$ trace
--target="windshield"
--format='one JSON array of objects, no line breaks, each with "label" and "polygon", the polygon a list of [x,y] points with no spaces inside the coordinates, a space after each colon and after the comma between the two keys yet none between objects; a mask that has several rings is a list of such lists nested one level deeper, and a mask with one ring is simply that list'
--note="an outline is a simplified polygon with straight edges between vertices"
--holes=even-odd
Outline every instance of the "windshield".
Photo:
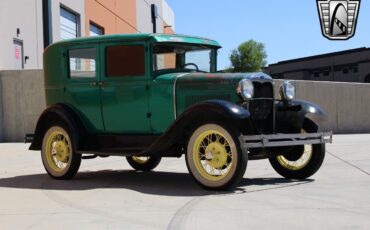
[{"label": "windshield", "polygon": [[153,69],[156,73],[171,72],[215,72],[216,55],[216,49],[213,47],[198,45],[169,44],[168,44],[161,44],[154,46],[154,56]]}]

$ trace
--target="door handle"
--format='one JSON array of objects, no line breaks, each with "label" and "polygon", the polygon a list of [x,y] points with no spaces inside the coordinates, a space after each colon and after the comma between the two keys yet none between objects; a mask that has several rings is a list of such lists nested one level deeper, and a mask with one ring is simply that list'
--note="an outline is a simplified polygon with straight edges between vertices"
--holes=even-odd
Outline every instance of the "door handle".
[{"label": "door handle", "polygon": [[98,82],[91,82],[90,85],[93,86],[104,86],[105,85],[104,82],[100,82],[102,81]]}]

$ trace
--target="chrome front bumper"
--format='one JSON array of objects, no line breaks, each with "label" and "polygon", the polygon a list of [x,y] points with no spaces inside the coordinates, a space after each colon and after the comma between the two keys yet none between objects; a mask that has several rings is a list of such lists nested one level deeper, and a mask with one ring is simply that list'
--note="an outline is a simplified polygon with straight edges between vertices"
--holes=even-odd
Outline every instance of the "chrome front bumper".
[{"label": "chrome front bumper", "polygon": [[332,143],[332,139],[333,133],[331,132],[324,132],[320,133],[313,133],[291,134],[282,134],[264,135],[260,135],[242,136],[239,138],[241,145],[242,149],[257,148],[280,147],[289,146],[294,146],[310,144],[315,144]]}]

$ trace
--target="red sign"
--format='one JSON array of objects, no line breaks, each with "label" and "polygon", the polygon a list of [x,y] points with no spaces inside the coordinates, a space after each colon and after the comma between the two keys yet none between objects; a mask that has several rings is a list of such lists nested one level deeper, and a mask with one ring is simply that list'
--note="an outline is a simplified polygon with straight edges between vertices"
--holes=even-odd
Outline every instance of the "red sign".
[{"label": "red sign", "polygon": [[15,58],[16,60],[20,60],[21,56],[20,58],[21,54],[20,47],[16,46],[15,49]]}]

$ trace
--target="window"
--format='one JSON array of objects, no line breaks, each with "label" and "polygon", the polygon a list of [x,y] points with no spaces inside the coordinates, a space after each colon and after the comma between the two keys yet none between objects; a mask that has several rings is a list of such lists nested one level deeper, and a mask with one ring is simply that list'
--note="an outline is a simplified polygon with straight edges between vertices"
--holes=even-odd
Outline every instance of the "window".
[{"label": "window", "polygon": [[216,57],[216,50],[211,47],[199,45],[194,45],[188,44],[184,45],[180,44],[159,44],[154,47],[154,55],[153,70],[160,73],[163,72],[177,72],[175,71],[184,72],[195,72],[199,71],[204,72],[211,72],[211,70],[215,69]]},{"label": "window", "polygon": [[106,71],[107,77],[128,76],[141,76],[145,75],[145,51],[144,46],[114,46],[110,47],[107,47],[106,52]]},{"label": "window", "polygon": [[330,71],[329,70],[325,70],[324,72],[324,76],[326,76],[326,77],[330,75]]},{"label": "window", "polygon": [[61,6],[60,13],[60,36],[61,40],[70,39],[74,38],[79,37],[79,29],[78,25],[79,21],[78,15],[62,7]]},{"label": "window", "polygon": [[91,22],[90,25],[90,36],[99,36],[104,34],[104,28],[100,26],[99,26],[96,24]]},{"label": "window", "polygon": [[353,71],[354,73],[358,73],[358,66],[354,66],[353,69]]},{"label": "window", "polygon": [[176,69],[176,54],[174,53],[166,53],[164,54],[157,54],[155,57],[155,62],[153,63],[154,67],[154,70],[171,69]]},{"label": "window", "polygon": [[347,68],[345,68],[342,70],[343,74],[348,74],[349,73],[349,69]]},{"label": "window", "polygon": [[72,78],[92,78],[96,77],[96,49],[94,48],[91,48],[87,49],[82,49],[70,50],[69,53],[69,77]]},{"label": "window", "polygon": [[203,50],[201,51],[197,51],[187,52],[185,58],[185,62],[188,63],[196,63],[196,64],[200,71],[210,72],[211,63],[210,59],[211,55],[211,51],[209,50]]},{"label": "window", "polygon": [[315,78],[320,77],[320,72],[314,72],[314,76]]}]

